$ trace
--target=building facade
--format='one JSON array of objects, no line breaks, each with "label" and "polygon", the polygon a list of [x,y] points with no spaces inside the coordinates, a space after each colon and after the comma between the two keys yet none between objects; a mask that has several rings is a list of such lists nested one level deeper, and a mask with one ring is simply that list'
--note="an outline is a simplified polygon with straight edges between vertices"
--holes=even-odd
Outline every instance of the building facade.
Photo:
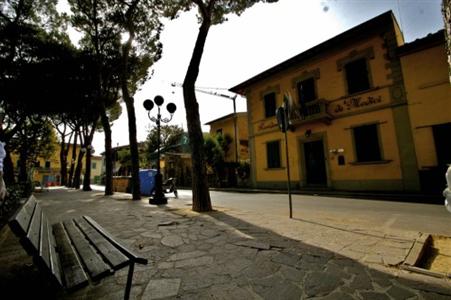
[{"label": "building facade", "polygon": [[398,47],[404,44],[403,36],[393,13],[389,11],[355,27],[251,78],[233,87],[231,91],[245,95],[247,99],[249,138],[251,165],[251,180],[254,187],[269,188],[286,187],[286,165],[284,134],[280,132],[275,114],[276,108],[282,106],[284,97],[290,98],[290,128],[287,139],[292,186],[299,188],[320,188],[356,191],[396,191],[419,192],[421,187],[416,147],[410,115],[408,95],[404,81],[401,59],[398,55]]},{"label": "building facade", "polygon": [[448,73],[446,47],[444,29],[438,32],[404,45],[398,49],[398,56],[400,57],[407,96],[412,133],[417,156],[417,162],[422,190],[430,192],[441,192],[446,184],[444,175],[451,161],[451,88]]}]

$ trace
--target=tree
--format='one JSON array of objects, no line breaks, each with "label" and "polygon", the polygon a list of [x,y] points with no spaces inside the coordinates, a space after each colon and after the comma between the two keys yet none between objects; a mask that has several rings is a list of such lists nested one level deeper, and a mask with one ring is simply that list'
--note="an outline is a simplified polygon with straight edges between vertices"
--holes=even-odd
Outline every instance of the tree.
[{"label": "tree", "polygon": [[125,0],[121,1],[112,1],[116,4],[112,7],[113,17],[120,32],[128,34],[128,38],[121,48],[121,68],[120,77],[122,96],[127,108],[129,135],[129,141],[131,157],[132,181],[132,192],[134,200],[140,200],[139,159],[139,154],[136,133],[136,120],[133,95],[136,90],[138,85],[146,80],[148,76],[148,70],[151,65],[160,58],[162,45],[159,41],[159,37],[162,26],[158,19],[159,15],[157,6],[160,1],[148,0]]},{"label": "tree", "polygon": [[[148,69],[161,56],[161,45],[158,41],[161,28],[157,6],[161,2],[154,0],[134,0],[130,1],[124,0],[119,1],[103,0],[87,1],[69,0],[73,14],[72,21],[74,26],[84,32],[85,36],[82,40],[83,47],[92,52],[95,57],[94,64],[95,68],[97,92],[96,98],[101,108],[101,120],[105,134],[106,182],[105,195],[112,194],[112,171],[113,161],[112,156],[110,118],[106,112],[109,106],[113,105],[116,100],[115,95],[107,90],[120,89],[122,98],[126,104],[129,121],[129,134],[132,163],[132,185],[133,199],[140,199],[139,176],[139,156],[136,135],[136,121],[133,95],[141,83],[145,82],[148,76]],[[128,40],[121,45],[121,38],[128,33]]]},{"label": "tree", "polygon": [[211,211],[212,209],[208,186],[205,161],[203,147],[203,138],[200,121],[198,105],[195,93],[195,84],[199,73],[199,69],[207,36],[212,25],[220,24],[226,21],[226,16],[233,13],[239,15],[248,8],[259,2],[277,2],[277,0],[176,0],[167,0],[166,15],[174,19],[182,11],[187,11],[195,7],[199,10],[198,16],[200,24],[199,32],[196,41],[190,62],[187,70],[183,84],[183,91],[190,144],[192,151],[192,160],[193,166],[192,170],[193,210],[198,212]]},{"label": "tree", "polygon": [[55,133],[53,127],[49,121],[37,114],[27,116],[24,122],[10,142],[10,149],[14,149],[19,155],[18,166],[19,164],[19,171],[18,180],[21,185],[25,187],[26,193],[31,192],[31,171],[35,164],[38,157],[42,157],[47,160],[51,157],[57,146],[57,142]]},{"label": "tree", "polygon": [[217,139],[209,134],[204,135],[204,148],[205,158],[208,165],[213,169],[215,178],[219,186],[220,183],[221,175],[224,164],[224,160],[225,154],[222,148]]},{"label": "tree", "polygon": [[113,170],[112,143],[112,131],[111,129],[112,115],[108,113],[108,108],[114,105],[119,99],[118,91],[120,86],[119,82],[120,62],[120,33],[111,18],[111,6],[109,1],[103,0],[88,1],[68,0],[69,4],[73,13],[71,20],[72,25],[85,34],[81,41],[83,50],[92,57],[92,66],[93,81],[95,93],[92,95],[99,110],[101,122],[105,136],[105,167],[106,171],[105,182],[105,195],[113,195],[113,190],[112,180]]},{"label": "tree", "polygon": [[[54,111],[67,109],[68,103],[61,101],[62,95],[72,95],[68,86],[61,84],[61,80],[66,80],[68,76],[61,76],[64,71],[71,68],[66,62],[72,55],[72,49],[68,37],[65,33],[64,18],[58,14],[55,8],[56,1],[50,0],[12,0],[10,1],[2,1],[0,13],[0,72],[0,94],[1,104],[6,113],[6,128],[0,127],[0,139],[6,143],[7,155],[5,162],[5,179],[9,184],[14,183],[14,172],[10,152],[16,150],[13,146],[25,144],[32,133],[40,130],[44,131],[48,128],[36,128],[41,125],[47,127],[45,120],[45,115],[53,115]],[[25,178],[27,163],[23,162],[21,173],[21,178]],[[16,140],[9,146],[9,141],[14,138]],[[26,141],[17,141],[21,136]]]},{"label": "tree", "polygon": [[[170,148],[171,146],[175,146],[181,144],[181,141],[184,136],[185,132],[184,132],[183,128],[177,125],[162,125],[160,128],[160,149]],[[146,153],[153,153],[157,151],[158,137],[157,132],[157,128],[153,127],[148,133],[146,140]]]},{"label": "tree", "polygon": [[220,187],[225,176],[226,158],[228,150],[229,152],[230,145],[233,140],[231,136],[227,134],[218,134],[214,135],[206,134],[204,136],[204,148],[206,160],[207,164],[213,169],[217,184],[218,184]]},{"label": "tree", "polygon": [[69,114],[62,113],[55,116],[52,120],[53,125],[59,135],[60,150],[59,154],[60,158],[60,169],[61,185],[66,187],[67,183],[67,159],[69,150],[69,146],[74,135],[74,131],[70,126],[68,121],[69,117]]}]

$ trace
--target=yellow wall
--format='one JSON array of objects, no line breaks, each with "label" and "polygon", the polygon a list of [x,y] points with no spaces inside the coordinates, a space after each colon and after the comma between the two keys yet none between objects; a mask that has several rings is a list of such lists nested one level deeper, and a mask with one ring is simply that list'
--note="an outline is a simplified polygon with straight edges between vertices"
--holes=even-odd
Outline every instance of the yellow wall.
[{"label": "yellow wall", "polygon": [[410,53],[401,57],[401,61],[406,89],[408,94],[409,110],[410,117],[417,155],[418,165],[420,169],[436,166],[437,160],[432,130],[432,125],[443,124],[451,121],[451,88],[448,78],[448,71],[446,51],[444,45],[439,45],[434,47],[420,51]]},{"label": "yellow wall", "polygon": [[[353,51],[365,50],[369,47],[374,48],[375,58],[369,60],[369,64],[371,75],[371,80],[374,87],[385,87],[393,82],[386,76],[390,73],[385,67],[387,61],[384,57],[386,51],[383,47],[384,40],[380,37],[374,37],[360,43],[341,49],[330,54],[316,59],[302,65],[301,67],[293,68],[263,81],[251,89],[251,93],[247,94],[248,102],[251,98],[252,123],[265,119],[264,114],[263,95],[274,90],[275,86],[280,91],[277,95],[277,106],[282,105],[283,98],[283,94],[289,90],[294,100],[298,101],[296,90],[292,83],[293,79],[299,76],[304,72],[308,72],[316,69],[320,69],[320,77],[317,81],[317,90],[318,98],[323,98],[332,101],[337,99],[346,95],[346,84],[344,71],[338,72],[336,61],[345,57]],[[384,96],[383,101],[389,101]]]},{"label": "yellow wall", "polygon": [[[102,172],[102,170],[103,160],[101,156],[92,156],[91,159],[91,180],[93,180],[97,177],[101,176]],[[93,168],[93,163],[97,164],[96,165],[96,168]]]},{"label": "yellow wall", "polygon": [[[354,180],[358,178],[372,180],[383,179],[387,180],[396,179],[401,179],[401,173],[399,163],[399,155],[392,113],[390,109],[386,109],[334,120],[332,125],[328,125],[320,123],[313,123],[302,127],[293,132],[288,132],[290,167],[291,177],[293,181],[299,181],[305,179],[301,170],[301,142],[305,141],[316,140],[316,135],[309,139],[305,137],[305,130],[310,129],[313,134],[320,134],[325,137],[324,145],[325,149],[326,163],[329,172],[329,176],[334,180]],[[284,134],[277,130],[263,135],[259,135],[255,137],[256,159],[255,163],[257,172],[257,181],[276,181],[282,178],[286,178],[286,162]],[[367,124],[370,123],[380,123],[380,137],[382,146],[381,149],[383,159],[391,161],[385,164],[378,164],[363,166],[349,164],[356,161],[354,150],[352,134],[350,128],[352,126]],[[266,154],[266,142],[281,140],[281,160],[283,169],[267,169]],[[328,151],[332,149],[344,149],[344,155],[346,163],[344,166],[339,166],[337,162],[337,154],[333,154]]]}]

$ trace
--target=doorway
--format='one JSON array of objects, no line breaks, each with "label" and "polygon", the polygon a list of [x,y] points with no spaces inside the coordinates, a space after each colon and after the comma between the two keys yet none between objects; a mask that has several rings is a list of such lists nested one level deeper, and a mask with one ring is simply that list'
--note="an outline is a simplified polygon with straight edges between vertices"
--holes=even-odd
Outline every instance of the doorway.
[{"label": "doorway", "polygon": [[451,163],[451,123],[444,124],[432,126],[435,145],[437,157],[438,166],[443,168],[447,168],[447,165]]},{"label": "doorway", "polygon": [[306,176],[306,181],[307,185],[322,186],[327,186],[327,176],[325,160],[323,140],[315,140],[317,141],[306,142],[303,144],[304,152],[304,156]]},{"label": "doorway", "polygon": [[421,170],[420,175],[421,187],[423,192],[431,193],[440,195],[446,186],[445,173],[448,167],[448,164],[451,164],[451,142],[450,138],[451,134],[451,123],[443,123],[445,124],[433,125],[432,128],[432,132],[434,141],[434,145],[436,150],[437,166],[431,167],[427,170]]}]

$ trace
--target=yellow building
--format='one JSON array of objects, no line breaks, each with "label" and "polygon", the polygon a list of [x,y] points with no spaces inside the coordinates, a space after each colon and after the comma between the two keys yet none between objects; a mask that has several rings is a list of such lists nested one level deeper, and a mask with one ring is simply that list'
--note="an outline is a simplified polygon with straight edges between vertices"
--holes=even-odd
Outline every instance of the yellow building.
[{"label": "yellow building", "polygon": [[447,57],[444,30],[440,31],[402,46],[398,49],[406,88],[411,125],[416,152],[422,190],[439,192],[443,190],[446,184],[444,175],[448,164],[451,164],[451,88],[448,73]]},{"label": "yellow building", "polygon": [[293,187],[302,188],[309,187],[356,191],[420,191],[419,171],[406,91],[401,66],[401,60],[397,54],[398,47],[404,44],[403,37],[393,13],[389,11],[357,26],[277,65],[241,83],[229,90],[247,96],[247,103],[252,185],[256,187],[269,188],[278,187],[285,188],[287,179],[284,135],[278,128],[275,112],[283,103],[284,95],[289,93],[292,98],[290,118],[292,127],[288,134],[289,162]]},{"label": "yellow building", "polygon": [[[60,170],[61,166],[60,159],[60,149],[58,146],[56,150],[49,159],[38,157],[36,161],[35,166],[33,170],[33,181],[37,181],[46,186],[56,186],[61,185],[61,179]],[[91,182],[94,183],[100,182],[100,177],[102,169],[102,157],[98,156],[91,156]],[[68,173],[70,166],[70,160],[72,157],[72,153],[73,145],[72,144],[68,145],[69,149],[68,154]],[[14,165],[17,166],[18,162],[18,155],[13,153],[11,157]],[[76,148],[76,158],[78,156],[81,146],[77,144]],[[82,177],[84,173],[85,162],[85,158],[83,158],[83,162]]]},{"label": "yellow building", "polygon": [[228,162],[234,162],[245,161],[249,159],[248,144],[248,139],[247,112],[240,112],[238,113],[233,113],[211,121],[204,125],[210,125],[210,134],[214,136],[214,135],[218,134],[229,135],[232,139],[229,150],[226,154],[225,161]]}]

